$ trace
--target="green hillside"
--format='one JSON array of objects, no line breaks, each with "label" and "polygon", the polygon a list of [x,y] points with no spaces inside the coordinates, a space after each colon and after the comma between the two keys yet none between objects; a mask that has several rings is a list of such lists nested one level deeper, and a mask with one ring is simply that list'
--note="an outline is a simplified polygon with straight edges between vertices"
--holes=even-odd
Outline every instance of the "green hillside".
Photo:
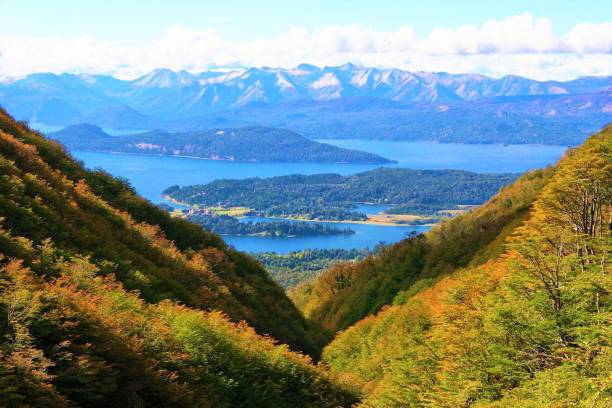
[{"label": "green hillside", "polygon": [[[311,329],[281,289],[255,260],[228,247],[219,237],[185,221],[174,219],[138,196],[124,182],[99,171],[87,171],[59,145],[15,122],[2,110],[0,120],[0,308],[4,323],[0,329],[0,406],[62,406],[298,406],[305,401],[313,406],[347,405],[354,397],[319,368],[312,365],[307,357],[291,352],[288,348],[317,356],[323,340],[321,335]],[[274,346],[272,338],[290,346]]]},{"label": "green hillside", "polygon": [[[526,175],[476,212],[443,224],[422,240],[440,248],[436,252],[425,246],[423,258],[412,255],[401,260],[391,257],[416,244],[403,242],[378,259],[371,259],[341,276],[351,276],[352,270],[361,272],[354,286],[339,278],[333,268],[314,288],[319,291],[327,282],[342,283],[348,288],[336,290],[340,297],[327,306],[327,315],[316,315],[331,328],[344,328],[355,320],[343,304],[373,297],[372,304],[390,302],[383,296],[402,287],[407,290],[396,297],[393,305],[363,319],[339,334],[324,351],[323,360],[336,374],[361,387],[364,407],[608,407],[612,402],[612,349],[610,344],[612,309],[612,269],[610,261],[612,246],[612,127],[608,127],[562,159],[554,170]],[[367,281],[385,282],[378,275],[389,273],[415,259],[423,259],[417,273],[421,280],[393,285],[380,296]],[[503,219],[504,208],[510,209],[518,202],[517,211],[506,210],[507,221],[500,221],[496,239],[473,239],[469,231],[486,231],[486,226]],[[377,312],[373,307],[362,312]],[[359,296],[345,295],[359,291]]]},{"label": "green hillside", "polygon": [[336,263],[342,253],[263,255],[262,259],[290,279],[296,260],[306,257],[314,269],[334,265],[313,280],[290,290],[293,303],[256,260],[227,246],[218,236],[184,220],[174,218],[135,194],[128,184],[101,171],[87,171],[58,144],[47,139],[0,111],[0,320],[0,406],[15,407],[449,407],[607,407],[612,405],[612,306],[612,126],[589,138],[581,147],[571,150],[556,166],[526,173],[478,208],[437,225],[427,233],[384,248],[358,262]]},{"label": "green hillside", "polygon": [[517,174],[482,174],[459,170],[417,170],[402,168],[379,168],[351,175],[327,174],[302,175],[298,174],[265,178],[231,179],[216,180],[204,185],[170,186],[162,193],[175,200],[193,205],[233,207],[246,207],[263,216],[288,217],[329,220],[366,220],[366,215],[355,210],[358,203],[393,204],[389,212],[398,213],[433,215],[440,210],[453,209],[461,205],[475,205],[482,204],[502,187],[516,178]]},{"label": "green hillside", "polygon": [[344,329],[359,320],[389,304],[400,301],[409,294],[423,287],[427,287],[440,277],[468,264],[481,263],[500,252],[499,244],[521,221],[553,172],[550,168],[526,173],[514,183],[501,189],[499,193],[482,206],[472,211],[442,223],[426,234],[415,236],[388,247],[360,263],[341,264],[330,269],[317,280],[300,286],[291,292],[291,296],[308,319],[321,325],[331,333]]}]

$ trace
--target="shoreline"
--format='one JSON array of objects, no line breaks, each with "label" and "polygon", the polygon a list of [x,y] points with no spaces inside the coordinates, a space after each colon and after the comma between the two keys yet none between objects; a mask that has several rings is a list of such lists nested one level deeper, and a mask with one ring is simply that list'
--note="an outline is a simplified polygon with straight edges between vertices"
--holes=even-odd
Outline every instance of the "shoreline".
[{"label": "shoreline", "polygon": [[360,220],[325,220],[311,219],[296,217],[265,217],[265,218],[281,220],[288,220],[308,222],[331,223],[359,224],[364,225],[375,225],[393,227],[413,227],[426,226],[431,227],[439,223],[415,224],[403,224],[391,222],[379,221],[373,220],[371,219],[359,221]]},{"label": "shoreline", "polygon": [[343,161],[288,161],[259,160],[257,159],[241,160],[226,158],[220,158],[204,157],[184,155],[147,153],[135,152],[109,151],[107,150],[91,150],[69,149],[70,151],[88,153],[101,153],[119,155],[153,156],[158,157],[184,158],[198,160],[215,161],[219,162],[250,163],[279,163],[286,164],[290,163],[323,164],[337,164],[360,165],[387,165],[398,164],[398,161],[382,157],[384,161],[365,161],[361,162],[355,161],[351,162]]},{"label": "shoreline", "polygon": [[[329,223],[359,224],[364,225],[375,225],[393,227],[413,227],[424,226],[431,227],[439,223],[416,224],[404,223],[397,223],[390,221],[375,220],[369,217],[373,216],[368,214],[368,220],[329,220],[309,219],[301,217],[283,217],[273,216],[261,217],[264,218],[279,220],[296,221],[310,222]],[[198,206],[179,201],[167,195],[161,195],[164,199],[174,204],[190,208]],[[398,216],[409,217],[414,217],[417,219],[421,217],[417,215],[401,214]],[[393,216],[389,214],[380,213],[378,214],[374,214],[374,216],[388,216],[390,219]],[[244,216],[235,218],[246,218]]]}]

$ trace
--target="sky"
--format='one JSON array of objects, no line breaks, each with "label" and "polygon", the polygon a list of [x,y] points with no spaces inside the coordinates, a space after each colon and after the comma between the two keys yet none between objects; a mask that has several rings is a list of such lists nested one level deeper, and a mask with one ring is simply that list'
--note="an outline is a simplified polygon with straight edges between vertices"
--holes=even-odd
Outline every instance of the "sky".
[{"label": "sky", "polygon": [[21,0],[15,1],[0,0],[0,78],[20,76],[35,72],[111,74],[123,78],[132,78],[156,68],[196,71],[211,69],[254,66],[293,67],[299,64],[338,65],[348,62],[370,66],[430,71],[473,72],[499,77],[510,74],[521,75],[538,79],[570,79],[585,75],[612,75],[612,1],[521,0],[503,1],[380,0],[236,1],[181,0],[169,1],[64,0],[46,1]]}]

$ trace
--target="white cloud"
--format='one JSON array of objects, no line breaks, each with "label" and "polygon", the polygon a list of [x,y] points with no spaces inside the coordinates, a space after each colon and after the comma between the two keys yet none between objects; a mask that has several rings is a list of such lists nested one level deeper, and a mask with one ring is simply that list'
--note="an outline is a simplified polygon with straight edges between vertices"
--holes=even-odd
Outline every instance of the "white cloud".
[{"label": "white cloud", "polygon": [[587,53],[612,53],[612,23],[595,24],[588,23],[584,23],[575,25],[570,32],[562,38],[566,51],[570,52]]},{"label": "white cloud", "polygon": [[159,67],[197,71],[220,65],[268,66],[291,67],[303,62],[321,65],[334,65],[350,62],[372,66],[384,66],[415,70],[462,72],[477,72],[495,76],[514,74],[541,79],[567,79],[582,75],[612,75],[612,23],[595,24],[587,23],[578,24],[563,35],[554,34],[550,20],[526,13],[499,20],[490,20],[480,26],[468,25],[453,29],[436,29],[424,37],[418,37],[410,26],[404,26],[394,31],[377,31],[361,25],[329,26],[311,30],[296,26],[278,36],[238,42],[225,40],[213,29],[195,29],[179,25],[170,26],[160,39],[150,44],[139,45],[98,41],[87,36],[76,40],[0,35],[0,76],[17,76],[40,71],[110,73],[123,77],[132,77]]}]

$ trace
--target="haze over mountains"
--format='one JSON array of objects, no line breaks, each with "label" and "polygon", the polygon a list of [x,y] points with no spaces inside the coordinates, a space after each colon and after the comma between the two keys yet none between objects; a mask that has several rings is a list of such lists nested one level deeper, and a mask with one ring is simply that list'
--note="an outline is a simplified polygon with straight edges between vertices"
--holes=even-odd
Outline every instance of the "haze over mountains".
[{"label": "haze over mountains", "polygon": [[575,144],[581,141],[586,135],[610,121],[612,114],[612,77],[585,77],[566,82],[534,80],[517,76],[507,76],[497,79],[477,74],[453,74],[369,68],[349,64],[324,68],[303,64],[293,69],[253,68],[228,72],[209,71],[196,74],[159,69],[133,80],[120,80],[110,76],[39,73],[0,83],[0,104],[19,119],[54,125],[65,125],[84,122],[112,128],[189,130],[228,126],[258,125],[289,128],[310,137],[347,137],[476,142]]}]

